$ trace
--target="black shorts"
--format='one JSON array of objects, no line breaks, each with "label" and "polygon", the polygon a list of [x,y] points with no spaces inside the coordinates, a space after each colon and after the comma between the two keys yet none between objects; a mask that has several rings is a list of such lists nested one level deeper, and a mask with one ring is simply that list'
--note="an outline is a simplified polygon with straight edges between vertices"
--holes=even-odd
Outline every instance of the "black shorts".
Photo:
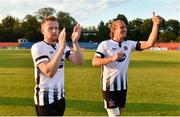
[{"label": "black shorts", "polygon": [[114,108],[121,107],[125,107],[126,99],[127,90],[122,90],[120,91],[103,91],[104,105],[105,108]]},{"label": "black shorts", "polygon": [[57,101],[52,103],[52,104],[45,105],[43,106],[35,105],[36,112],[38,116],[63,116],[65,109],[65,98],[61,98],[61,99]]}]

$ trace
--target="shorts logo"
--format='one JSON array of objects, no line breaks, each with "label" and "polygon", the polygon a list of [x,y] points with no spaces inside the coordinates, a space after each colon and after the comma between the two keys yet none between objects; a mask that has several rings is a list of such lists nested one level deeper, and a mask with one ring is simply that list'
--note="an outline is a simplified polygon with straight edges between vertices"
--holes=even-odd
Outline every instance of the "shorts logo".
[{"label": "shorts logo", "polygon": [[108,107],[115,107],[115,103],[111,98],[108,102]]}]

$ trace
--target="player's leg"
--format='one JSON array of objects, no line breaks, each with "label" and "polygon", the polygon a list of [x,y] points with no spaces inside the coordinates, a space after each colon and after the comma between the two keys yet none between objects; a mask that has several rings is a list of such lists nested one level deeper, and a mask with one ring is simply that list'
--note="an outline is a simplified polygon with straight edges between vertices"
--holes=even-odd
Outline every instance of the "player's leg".
[{"label": "player's leg", "polygon": [[117,97],[116,93],[117,95],[116,91],[103,91],[104,105],[104,107],[107,111],[109,117],[113,117],[121,115],[120,114],[120,113],[117,102]]},{"label": "player's leg", "polygon": [[64,115],[65,107],[65,98],[61,98],[61,99],[57,101],[56,106],[57,111],[56,109],[57,113],[58,111],[58,116],[63,116]]},{"label": "player's leg", "polygon": [[48,109],[48,112],[49,116],[63,116],[64,115],[65,107],[65,98],[61,98],[61,99],[56,101],[51,104],[50,105]]},{"label": "player's leg", "polygon": [[45,106],[43,106],[35,105],[36,112],[37,116],[48,116],[48,112]]},{"label": "player's leg", "polygon": [[120,114],[123,114],[121,113],[125,111],[125,107],[126,101],[127,90],[120,90],[122,91],[117,91],[117,95],[118,99],[116,100],[118,100],[117,104],[118,102],[118,106],[119,108]]}]

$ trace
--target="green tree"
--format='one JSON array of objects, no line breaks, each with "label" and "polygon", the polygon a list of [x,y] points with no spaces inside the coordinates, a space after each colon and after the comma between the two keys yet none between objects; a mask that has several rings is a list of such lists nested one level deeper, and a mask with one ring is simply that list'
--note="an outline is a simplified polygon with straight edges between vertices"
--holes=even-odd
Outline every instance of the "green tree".
[{"label": "green tree", "polygon": [[180,34],[180,25],[179,21],[171,19],[171,20],[166,21],[160,26],[163,27],[161,31],[159,42],[178,42],[178,37]]},{"label": "green tree", "polygon": [[176,39],[177,42],[180,42],[180,37],[179,35]]},{"label": "green tree", "polygon": [[123,20],[126,25],[128,26],[129,25],[128,20],[125,15],[121,14],[118,14],[116,18],[114,19],[113,20],[113,21],[119,19],[119,20]]},{"label": "green tree", "polygon": [[173,32],[177,35],[179,35],[180,33],[180,22],[177,20],[176,20],[170,19],[172,20],[168,20],[166,23],[166,31],[169,32]]},{"label": "green tree", "polygon": [[76,21],[73,17],[71,17],[69,13],[61,11],[60,10],[57,14],[57,19],[59,23],[60,31],[64,26],[66,28],[67,36],[67,41],[71,41],[71,36],[73,29],[74,25],[75,27]]},{"label": "green tree", "polygon": [[54,15],[56,12],[56,10],[55,9],[50,7],[45,7],[47,8],[42,8],[40,9],[36,12],[35,13],[38,20],[41,21],[46,17],[50,15]]},{"label": "green tree", "polygon": [[128,38],[132,40],[139,41],[141,40],[141,35],[142,35],[141,31],[141,27],[143,23],[143,20],[138,18],[136,18],[136,19],[129,22],[128,31]]},{"label": "green tree", "polygon": [[72,17],[71,17],[69,13],[61,11],[60,10],[57,14],[57,19],[60,25],[61,30],[63,27],[69,28],[71,28],[76,24],[76,20]]},{"label": "green tree", "polygon": [[1,39],[0,41],[11,42],[17,42],[17,40],[20,36],[21,38],[20,29],[20,25],[21,27],[19,20],[19,19],[11,17],[13,16],[8,16],[6,17],[2,20],[1,29]]},{"label": "green tree", "polygon": [[37,19],[36,16],[28,15],[27,14],[23,20],[22,25],[22,30],[23,38],[29,39],[27,40],[31,42],[36,42],[42,40],[42,38],[43,38],[41,33],[40,30],[40,24]]},{"label": "green tree", "polygon": [[175,40],[176,38],[176,37],[175,33],[171,32],[162,32],[159,37],[159,40],[157,41],[162,42],[171,42]]},{"label": "green tree", "polygon": [[106,24],[102,21],[101,21],[98,26],[97,29],[98,29],[97,34],[97,42],[101,42],[101,41],[109,39],[110,38],[109,34],[110,34],[109,26],[108,28],[109,23],[106,23]]},{"label": "green tree", "polygon": [[152,29],[152,23],[153,25],[152,20],[153,19],[148,19],[144,20],[144,21],[142,25],[141,26],[141,30],[140,28],[141,32],[141,39],[139,40],[147,40],[150,34]]},{"label": "green tree", "polygon": [[4,40],[3,39],[3,35],[2,37],[3,33],[3,30],[1,22],[0,25],[0,41]]}]

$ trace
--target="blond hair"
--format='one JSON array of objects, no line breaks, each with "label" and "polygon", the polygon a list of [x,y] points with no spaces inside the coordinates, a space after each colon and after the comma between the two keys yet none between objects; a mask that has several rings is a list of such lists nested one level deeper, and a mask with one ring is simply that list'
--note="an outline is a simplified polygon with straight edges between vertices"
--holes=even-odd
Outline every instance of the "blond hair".
[{"label": "blond hair", "polygon": [[115,20],[111,22],[110,29],[110,37],[113,38],[114,36],[114,31],[118,23],[122,23],[123,22],[124,24],[124,21],[122,20],[117,19],[119,20]]}]

